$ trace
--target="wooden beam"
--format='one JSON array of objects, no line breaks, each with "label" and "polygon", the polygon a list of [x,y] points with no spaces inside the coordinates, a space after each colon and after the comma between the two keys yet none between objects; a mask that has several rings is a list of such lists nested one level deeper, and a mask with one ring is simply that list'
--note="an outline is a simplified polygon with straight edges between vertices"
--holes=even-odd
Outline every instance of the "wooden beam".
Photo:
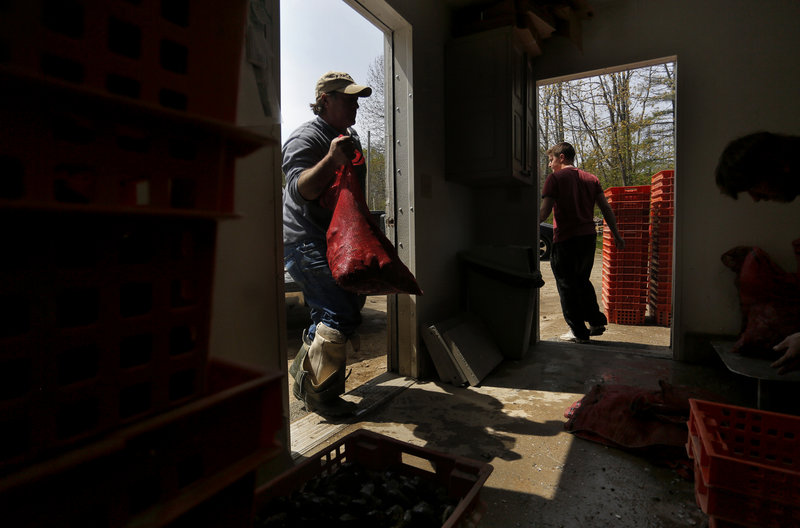
[{"label": "wooden beam", "polygon": [[563,36],[568,38],[582,51],[582,33],[581,20],[591,18],[594,14],[588,0],[497,0],[464,8],[454,12],[452,32],[455,37],[505,26],[512,26],[517,30],[528,52],[533,56],[541,55],[541,48],[544,40],[553,36]]}]

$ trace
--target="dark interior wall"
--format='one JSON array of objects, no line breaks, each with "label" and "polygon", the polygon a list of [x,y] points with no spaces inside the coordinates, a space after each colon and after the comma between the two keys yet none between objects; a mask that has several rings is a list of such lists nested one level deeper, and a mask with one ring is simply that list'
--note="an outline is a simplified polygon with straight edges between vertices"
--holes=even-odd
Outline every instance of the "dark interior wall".
[{"label": "dark interior wall", "polygon": [[475,232],[477,244],[485,245],[517,245],[538,247],[537,228],[539,207],[538,186],[515,186],[481,189],[473,192],[472,201],[476,227]]},{"label": "dark interior wall", "polygon": [[[796,269],[790,241],[800,236],[800,199],[788,204],[754,202],[742,195],[737,201],[721,195],[714,184],[714,169],[722,149],[731,139],[761,129],[800,135],[800,104],[798,100],[800,31],[796,30],[800,14],[800,3],[780,0],[759,2],[719,0],[696,2],[688,0],[593,0],[594,18],[583,23],[583,51],[562,37],[545,40],[543,54],[533,62],[536,79],[545,79],[670,56],[677,56],[676,211],[674,299],[674,346],[679,360],[689,353],[682,346],[687,333],[736,334],[741,320],[732,272],[720,264],[720,254],[737,245],[759,245],[788,270]],[[487,233],[502,230],[512,212],[505,212],[507,204],[499,201],[491,207],[476,208],[478,223]]]}]

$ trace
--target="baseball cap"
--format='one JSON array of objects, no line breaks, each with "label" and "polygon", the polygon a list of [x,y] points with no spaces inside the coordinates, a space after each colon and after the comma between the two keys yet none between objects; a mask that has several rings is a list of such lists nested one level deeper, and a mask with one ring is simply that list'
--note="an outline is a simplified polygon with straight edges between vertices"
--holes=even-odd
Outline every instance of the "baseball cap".
[{"label": "baseball cap", "polygon": [[347,94],[356,95],[360,97],[369,97],[373,90],[369,87],[356,84],[352,77],[348,73],[331,71],[324,74],[318,81],[316,85],[316,97],[318,98],[321,94],[331,92],[339,92]]}]

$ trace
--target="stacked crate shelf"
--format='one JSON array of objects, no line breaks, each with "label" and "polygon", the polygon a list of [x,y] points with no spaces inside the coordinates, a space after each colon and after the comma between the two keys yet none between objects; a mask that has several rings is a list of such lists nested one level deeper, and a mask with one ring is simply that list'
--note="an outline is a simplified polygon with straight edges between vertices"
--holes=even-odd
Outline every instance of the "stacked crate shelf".
[{"label": "stacked crate shelf", "polygon": [[280,375],[209,358],[209,339],[217,223],[233,217],[235,159],[275,141],[234,126],[247,3],[240,0],[222,5],[212,0],[143,2],[116,0],[11,0],[0,3],[0,79],[6,96],[0,103],[0,209],[3,258],[0,264],[0,376],[0,510],[13,526],[67,525],[120,526],[135,524],[161,527],[215,500],[241,502],[247,513],[255,492],[255,469],[279,451],[274,436],[282,424]]},{"label": "stacked crate shelf", "polygon": [[619,231],[625,242],[625,249],[621,250],[615,244],[610,230],[606,224],[603,231],[603,252],[602,295],[603,309],[610,323],[628,325],[644,325],[647,302],[647,285],[649,250],[650,186],[637,186],[612,187],[605,190],[605,195],[611,208],[615,215]]},{"label": "stacked crate shelf", "polygon": [[672,259],[674,204],[674,170],[663,170],[652,176],[651,193],[651,255],[649,285],[649,312],[658,326],[671,326],[672,308]]}]

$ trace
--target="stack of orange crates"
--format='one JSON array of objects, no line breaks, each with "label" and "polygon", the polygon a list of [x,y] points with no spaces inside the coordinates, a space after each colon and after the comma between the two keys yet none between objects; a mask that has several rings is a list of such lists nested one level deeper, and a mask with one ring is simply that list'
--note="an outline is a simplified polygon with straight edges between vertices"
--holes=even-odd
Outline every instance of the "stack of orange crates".
[{"label": "stack of orange crates", "polygon": [[673,235],[674,201],[674,170],[663,170],[652,176],[651,195],[651,255],[649,285],[649,311],[658,326],[671,326],[672,306],[671,302],[672,288],[672,257]]},{"label": "stack of orange crates", "polygon": [[637,186],[612,187],[605,190],[605,195],[616,217],[618,228],[626,246],[624,250],[619,249],[614,242],[612,234],[606,225],[603,232],[603,257],[602,290],[603,308],[610,324],[639,325],[644,324],[647,304],[647,287],[648,277],[650,202],[651,185]]},{"label": "stack of orange crates", "polygon": [[687,453],[694,462],[695,496],[698,505],[709,517],[709,527],[747,527],[752,528],[800,526],[800,461],[797,456],[800,440],[800,417],[701,400],[690,399],[689,433],[686,447]]}]

